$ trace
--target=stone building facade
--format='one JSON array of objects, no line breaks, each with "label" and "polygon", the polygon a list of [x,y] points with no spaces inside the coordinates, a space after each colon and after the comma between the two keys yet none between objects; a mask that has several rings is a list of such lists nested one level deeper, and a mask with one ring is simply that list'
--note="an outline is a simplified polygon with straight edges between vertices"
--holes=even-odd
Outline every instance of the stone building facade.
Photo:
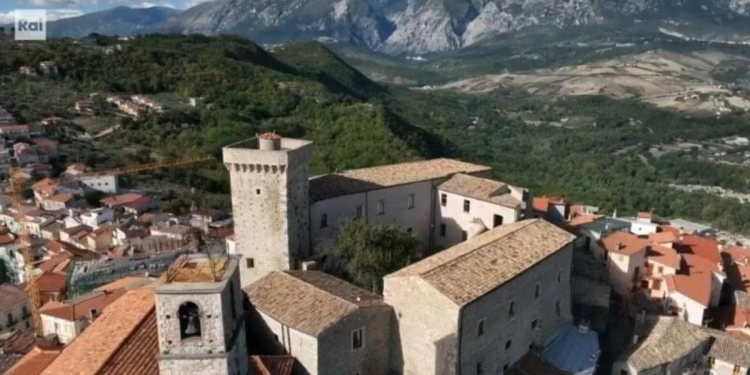
[{"label": "stone building facade", "polygon": [[301,367],[299,373],[311,375],[352,375],[356,374],[385,375],[389,373],[389,357],[391,341],[390,327],[393,313],[392,308],[384,303],[382,297],[357,287],[335,277],[318,271],[275,271],[245,288],[251,303],[256,311],[251,323],[253,327],[263,327],[254,333],[260,341],[276,343],[275,352],[294,354]]},{"label": "stone building facade", "polygon": [[242,285],[247,285],[272,271],[293,269],[299,261],[309,257],[309,166],[312,155],[312,145],[309,141],[281,138],[275,134],[267,133],[257,138],[233,144],[223,149],[223,160],[230,174],[237,254],[242,256],[240,270]]},{"label": "stone building facade", "polygon": [[[411,232],[419,241],[422,254],[429,254],[438,247],[444,248],[457,242],[436,244],[442,211],[439,207],[438,186],[457,175],[488,178],[491,172],[489,167],[448,159],[435,159],[344,171],[310,178],[309,165],[312,155],[312,144],[308,141],[284,138],[272,133],[267,133],[255,138],[230,145],[223,150],[224,162],[230,173],[235,230],[236,253],[242,257],[241,264],[242,285],[246,286],[273,271],[299,268],[301,262],[311,257],[315,248],[335,238],[338,229],[347,220],[363,219],[369,224],[395,224]],[[490,191],[481,191],[482,198],[472,197],[478,210],[496,213],[503,218],[501,223],[512,223],[526,216],[526,211],[530,205],[530,197],[527,190],[495,182]],[[492,209],[482,209],[481,198],[495,203]],[[494,217],[490,214],[486,228],[494,226]],[[451,192],[459,196],[462,192]]]},{"label": "stone building facade", "polygon": [[158,362],[160,375],[247,375],[249,371],[249,359],[246,341],[238,258],[211,259],[204,255],[189,255],[178,259],[166,276],[165,282],[154,288],[159,348]]},{"label": "stone building facade", "polygon": [[508,369],[524,355],[532,345],[540,346],[558,329],[571,321],[570,294],[570,276],[574,236],[545,221],[535,219],[502,226],[413,264],[386,277],[384,287],[384,301],[395,309],[395,317],[391,358],[391,367],[394,372],[406,375],[461,374],[499,374]]}]

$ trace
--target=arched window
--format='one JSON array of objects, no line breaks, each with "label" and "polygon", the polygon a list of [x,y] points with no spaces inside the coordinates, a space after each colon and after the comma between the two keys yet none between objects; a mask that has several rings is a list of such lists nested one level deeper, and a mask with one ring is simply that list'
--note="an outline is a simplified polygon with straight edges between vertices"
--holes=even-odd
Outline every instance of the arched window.
[{"label": "arched window", "polygon": [[180,340],[195,337],[201,337],[201,329],[200,312],[198,306],[192,302],[185,302],[179,306],[178,314],[180,326]]}]

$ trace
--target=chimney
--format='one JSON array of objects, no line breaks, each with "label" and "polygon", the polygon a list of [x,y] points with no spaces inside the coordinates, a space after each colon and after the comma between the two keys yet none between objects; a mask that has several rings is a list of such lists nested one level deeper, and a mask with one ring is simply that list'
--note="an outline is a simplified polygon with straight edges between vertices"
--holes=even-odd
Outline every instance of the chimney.
[{"label": "chimney", "polygon": [[311,260],[307,260],[309,261],[303,261],[302,264],[302,270],[305,271],[309,271],[316,270],[317,266],[316,262]]}]

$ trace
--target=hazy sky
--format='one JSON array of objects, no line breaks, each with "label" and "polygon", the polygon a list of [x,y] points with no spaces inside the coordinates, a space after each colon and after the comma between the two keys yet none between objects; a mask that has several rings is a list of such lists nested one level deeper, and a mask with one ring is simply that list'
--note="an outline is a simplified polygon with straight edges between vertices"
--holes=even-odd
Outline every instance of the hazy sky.
[{"label": "hazy sky", "polygon": [[100,10],[108,9],[117,6],[123,5],[133,7],[142,7],[162,6],[180,9],[185,9],[207,0],[0,0],[0,24],[9,23],[14,21],[14,9],[47,9],[48,20],[71,17]]}]

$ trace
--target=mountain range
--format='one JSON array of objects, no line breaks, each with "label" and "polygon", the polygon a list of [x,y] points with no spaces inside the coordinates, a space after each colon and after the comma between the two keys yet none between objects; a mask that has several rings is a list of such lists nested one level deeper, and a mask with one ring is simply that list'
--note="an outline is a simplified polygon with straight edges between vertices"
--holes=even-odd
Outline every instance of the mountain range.
[{"label": "mountain range", "polygon": [[422,54],[456,49],[474,44],[489,37],[533,26],[563,27],[577,25],[600,24],[617,21],[667,23],[683,34],[693,32],[690,37],[717,36],[713,28],[731,31],[733,39],[750,40],[750,0],[264,0],[215,0],[181,11],[164,8],[131,9],[123,7],[52,22],[48,30],[52,36],[83,36],[93,32],[108,34],[127,35],[157,32],[169,33],[234,34],[248,37],[262,43],[276,43],[304,39],[325,39],[391,54]]}]

